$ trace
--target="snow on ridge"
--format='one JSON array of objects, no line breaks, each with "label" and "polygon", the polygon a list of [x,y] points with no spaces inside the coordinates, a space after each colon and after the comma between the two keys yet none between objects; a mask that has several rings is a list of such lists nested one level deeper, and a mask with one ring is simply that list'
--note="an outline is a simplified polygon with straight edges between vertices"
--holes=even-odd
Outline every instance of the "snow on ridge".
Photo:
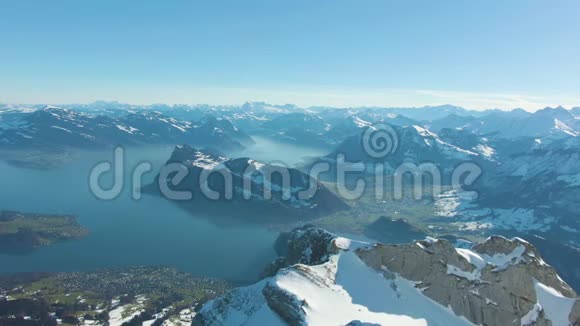
[{"label": "snow on ridge", "polygon": [[423,127],[417,125],[413,125],[413,128],[423,137],[431,137],[438,138],[440,137],[436,134]]},{"label": "snow on ridge", "polygon": [[68,129],[62,127],[56,126],[52,125],[54,126],[49,127],[51,128],[64,131],[64,132],[68,133],[72,133],[72,131]]},{"label": "snow on ridge", "polygon": [[371,246],[371,244],[367,242],[354,240],[343,237],[337,236],[333,241],[336,247],[342,250],[354,250]]},{"label": "snow on ridge", "polygon": [[186,132],[187,130],[185,128],[174,123],[172,123],[171,126],[181,131],[182,132]]},{"label": "snow on ridge", "polygon": [[536,281],[534,286],[538,303],[535,305],[540,307],[544,312],[546,317],[551,321],[553,326],[567,326],[570,324],[568,318],[571,313],[576,300],[576,299],[564,297],[560,292],[553,288]]},{"label": "snow on ridge", "polygon": [[[526,251],[526,247],[520,244],[511,252],[507,254],[497,253],[493,255],[481,254],[469,249],[461,248],[455,248],[456,252],[469,262],[469,263],[475,267],[474,271],[469,273],[471,275],[457,275],[462,276],[471,280],[479,280],[483,270],[489,265],[494,267],[493,271],[495,272],[504,270],[513,265],[517,264],[523,260],[523,256]],[[461,272],[468,273],[463,271]]]},{"label": "snow on ridge", "polygon": [[137,131],[139,130],[130,126],[116,125],[115,125],[118,129],[125,132],[130,134],[134,134],[135,131]]},{"label": "snow on ridge", "polygon": [[558,119],[556,117],[554,120],[554,128],[563,132],[574,137],[578,136],[578,132],[577,132],[573,129]]},{"label": "snow on ridge", "polygon": [[[322,265],[308,267],[308,276],[294,269],[289,269],[275,277],[273,281],[276,285],[285,290],[296,295],[301,300],[306,300],[307,305],[304,309],[307,324],[316,325],[344,325],[354,320],[369,323],[375,323],[383,325],[427,325],[427,318],[433,320],[440,317],[453,318],[446,308],[432,302],[415,288],[413,282],[397,279],[396,291],[381,274],[369,268],[352,252],[348,252],[332,257],[329,262]],[[403,310],[401,302],[397,303],[398,307],[390,305],[396,301],[404,301],[417,298],[416,307],[424,305],[425,310],[434,310],[434,316],[421,315],[419,312],[397,313],[396,308]],[[336,278],[336,283],[318,284],[309,280],[311,278],[327,280],[329,273]],[[460,320],[459,316],[454,318]]]},{"label": "snow on ridge", "polygon": [[[301,324],[308,325],[330,325],[365,324],[394,325],[474,325],[465,316],[472,316],[474,320],[480,320],[471,314],[478,314],[476,305],[464,311],[463,304],[472,300],[451,303],[440,299],[429,289],[433,286],[416,279],[414,270],[409,274],[390,264],[389,255],[366,256],[352,249],[364,247],[374,250],[369,244],[334,235],[321,229],[296,230],[295,238],[302,243],[301,235],[314,236],[320,235],[327,241],[331,241],[327,259],[310,263],[293,265],[279,270],[276,274],[248,287],[239,288],[205,305],[200,312],[200,317],[210,325],[267,325]],[[475,282],[468,288],[463,290],[476,296],[485,311],[481,320],[496,320],[492,312],[511,299],[478,292],[488,288],[487,273],[499,271],[522,261],[527,264],[536,262],[535,251],[525,240],[517,238],[490,237],[491,243],[482,243],[480,248],[472,250],[456,248],[457,255],[438,261],[442,263],[452,261],[459,262],[459,267],[447,263],[447,274],[452,274]],[[556,290],[541,284],[534,284],[538,303],[528,302],[527,297],[521,297],[530,311],[526,313],[515,306],[510,311],[516,319],[506,316],[500,318],[527,325],[544,317],[555,325],[567,325],[567,319],[571,314],[576,298],[566,297]],[[449,245],[443,240],[428,238],[427,242],[415,242],[416,245],[427,247],[434,246],[432,254],[448,255]],[[510,290],[499,286],[501,295],[510,295]],[[481,281],[481,273],[486,270],[486,282]],[[474,267],[469,268],[459,255]],[[491,280],[488,286],[496,286]],[[566,291],[567,287],[563,286],[561,291]]]},{"label": "snow on ridge", "polygon": [[[435,133],[423,127],[416,125],[411,126],[416,130],[419,135],[424,138],[433,138],[438,144],[442,146],[443,152],[449,156],[478,156],[481,154],[468,150],[464,149],[450,143],[444,141]],[[428,139],[423,139],[428,146],[432,146],[431,142],[428,141]]]},{"label": "snow on ridge", "polygon": [[[266,325],[284,325],[285,323],[269,306],[263,290],[267,285],[283,291],[293,297],[290,304],[302,311],[306,325],[345,325],[353,321],[385,325],[395,325],[408,326],[436,324],[447,325],[474,325],[466,319],[455,315],[451,309],[443,306],[424,295],[422,291],[416,287],[416,283],[397,276],[393,279],[386,279],[382,271],[376,271],[368,266],[352,251],[341,251],[322,264],[313,266],[297,265],[284,269],[274,276],[244,288],[234,290],[233,294],[227,296],[227,307],[223,315],[215,315],[219,308],[223,310],[223,303],[218,299],[208,303],[202,309],[201,313],[207,315],[211,320],[223,325],[257,324]],[[338,243],[345,243],[346,238],[336,238]]]},{"label": "snow on ridge", "polygon": [[[534,262],[542,266],[549,266],[541,257],[537,256],[533,250],[528,250],[530,243],[522,238],[516,237],[509,239],[502,236],[493,236],[496,238],[500,238],[504,241],[518,244],[510,253],[495,253],[491,255],[478,252],[472,249],[474,247],[466,248],[455,247],[456,252],[476,268],[470,272],[461,270],[455,266],[448,266],[448,274],[452,274],[458,276],[474,281],[479,281],[483,271],[487,266],[493,267],[492,272],[499,272],[505,270],[511,266],[524,262],[525,263]],[[492,237],[488,237],[483,244],[492,241]]]},{"label": "snow on ridge", "polygon": [[353,121],[356,125],[357,127],[361,128],[368,127],[372,126],[372,123],[362,119],[360,117],[353,115]]}]

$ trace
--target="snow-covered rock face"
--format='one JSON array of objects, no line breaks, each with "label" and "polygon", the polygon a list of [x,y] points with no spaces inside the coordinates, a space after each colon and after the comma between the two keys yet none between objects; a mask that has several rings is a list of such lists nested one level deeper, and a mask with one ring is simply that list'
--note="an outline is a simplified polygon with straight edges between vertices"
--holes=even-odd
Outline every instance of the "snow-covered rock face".
[{"label": "snow-covered rock face", "polygon": [[[493,237],[469,250],[455,248],[445,240],[432,239],[404,245],[372,245],[334,236],[327,232],[316,228],[297,229],[289,238],[288,246],[295,246],[294,241],[298,241],[301,254],[295,256],[301,261],[316,251],[321,258],[312,265],[296,263],[281,269],[275,274],[251,286],[240,288],[204,305],[193,324],[206,325],[238,325],[242,324],[293,325],[473,325],[566,325],[580,322],[576,294],[556,273],[553,268],[543,262],[537,251],[529,243],[517,238],[510,240],[500,237]],[[327,251],[320,256],[322,247]]]}]

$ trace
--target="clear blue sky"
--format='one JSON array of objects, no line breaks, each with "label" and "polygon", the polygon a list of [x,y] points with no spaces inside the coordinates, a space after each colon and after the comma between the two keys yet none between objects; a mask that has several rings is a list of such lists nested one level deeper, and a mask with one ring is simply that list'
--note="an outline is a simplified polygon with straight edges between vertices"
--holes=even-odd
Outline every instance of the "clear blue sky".
[{"label": "clear blue sky", "polygon": [[450,103],[476,108],[521,106],[532,110],[544,105],[580,105],[580,1],[537,1],[533,0],[485,1],[212,1],[143,1],[95,0],[14,1],[0,0],[0,102],[19,103],[47,103],[88,102],[99,99],[141,103],[161,102],[176,103],[240,103],[247,100],[263,100],[280,103],[294,102],[300,105],[416,105]]}]

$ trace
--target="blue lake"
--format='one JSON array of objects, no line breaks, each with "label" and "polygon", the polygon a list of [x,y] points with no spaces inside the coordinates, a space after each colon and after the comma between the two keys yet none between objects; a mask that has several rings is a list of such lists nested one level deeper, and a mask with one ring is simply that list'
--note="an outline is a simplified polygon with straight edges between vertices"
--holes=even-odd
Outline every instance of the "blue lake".
[{"label": "blue lake", "polygon": [[[212,276],[238,281],[254,280],[266,264],[276,257],[272,245],[278,234],[262,226],[239,223],[225,227],[211,222],[211,217],[192,214],[182,210],[172,202],[158,197],[144,196],[139,200],[132,200],[128,181],[119,197],[111,201],[98,200],[90,191],[88,179],[91,168],[100,161],[112,160],[113,150],[99,152],[83,152],[78,159],[62,168],[48,171],[24,169],[0,163],[0,179],[3,183],[0,192],[0,209],[42,213],[71,214],[76,215],[80,223],[89,229],[89,235],[84,239],[64,242],[41,248],[27,254],[0,254],[0,273],[50,271],[79,271],[116,266],[137,265],[168,265],[199,276]],[[256,138],[257,144],[236,156],[247,156],[265,161],[282,160],[291,165],[300,162],[303,157],[325,154],[322,150],[289,145]],[[130,171],[140,162],[147,161],[153,164],[155,172],[166,161],[173,147],[130,148],[126,150],[126,170]],[[145,182],[153,179],[156,173],[152,172],[144,176]]]}]

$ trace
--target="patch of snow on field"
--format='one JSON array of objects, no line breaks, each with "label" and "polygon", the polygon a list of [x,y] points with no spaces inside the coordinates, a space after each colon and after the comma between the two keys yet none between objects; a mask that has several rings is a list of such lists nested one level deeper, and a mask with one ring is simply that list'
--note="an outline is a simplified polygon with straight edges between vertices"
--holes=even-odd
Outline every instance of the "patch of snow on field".
[{"label": "patch of snow on field", "polygon": [[442,193],[438,196],[434,202],[435,212],[436,216],[452,218],[456,221],[451,223],[461,231],[477,231],[490,229],[526,231],[548,231],[557,220],[555,217],[539,215],[534,209],[522,208],[517,207],[511,208],[490,208],[477,206],[475,201],[477,193],[471,192],[459,192],[453,190]]},{"label": "patch of snow on field", "polygon": [[140,309],[134,310],[130,313],[126,313],[126,310],[132,309],[133,305],[127,305],[123,306],[120,306],[114,309],[109,312],[109,326],[119,326],[129,321],[134,317],[138,316],[142,312]]},{"label": "patch of snow on field", "polygon": [[519,231],[526,231],[535,230],[544,232],[550,230],[551,226],[555,222],[555,218],[551,217],[537,217],[533,209],[517,208],[510,209],[493,209],[494,217],[489,217],[482,221],[491,223],[497,229],[511,229]]},{"label": "patch of snow on field", "polygon": [[[144,311],[144,304],[147,299],[144,295],[140,295],[135,297],[137,303],[118,306],[109,312],[109,326],[120,326],[125,323],[129,321],[140,314]],[[117,298],[112,301],[113,306],[117,305],[120,302]]]},{"label": "patch of snow on field", "polygon": [[473,203],[476,198],[477,194],[473,192],[467,192],[469,191],[462,192],[454,190],[450,190],[442,193],[437,197],[434,203],[436,211],[435,214],[442,217],[453,217],[461,213],[461,211],[472,207]]}]

